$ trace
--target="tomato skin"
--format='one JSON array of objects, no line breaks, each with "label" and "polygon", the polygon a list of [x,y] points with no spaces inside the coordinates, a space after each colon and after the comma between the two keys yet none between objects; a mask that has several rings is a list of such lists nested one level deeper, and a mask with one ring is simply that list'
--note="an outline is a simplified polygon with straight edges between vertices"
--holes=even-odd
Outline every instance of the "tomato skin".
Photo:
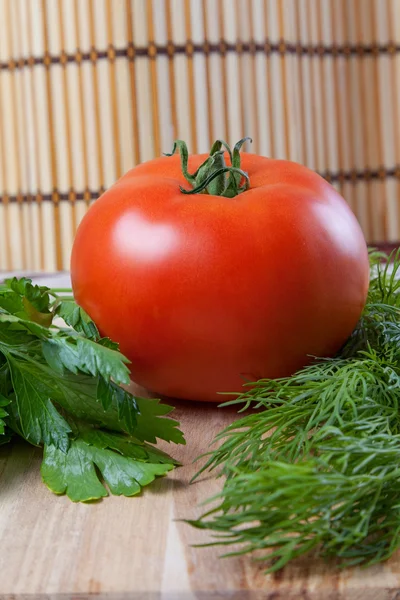
[{"label": "tomato skin", "polygon": [[[72,253],[71,274],[75,298],[99,326],[101,332],[120,343],[121,350],[131,361],[132,379],[155,393],[194,400],[222,401],[216,392],[238,392],[245,381],[286,376],[307,363],[310,356],[329,356],[336,352],[354,329],[365,303],[369,281],[369,268],[366,244],[358,222],[342,197],[317,174],[295,163],[242,153],[242,169],[249,173],[251,189],[234,198],[197,194],[189,196],[180,193],[179,186],[189,187],[181,173],[179,156],[165,157],[138,165],[115,183],[90,209],[79,226]],[[190,156],[189,170],[194,171],[208,155]]]}]

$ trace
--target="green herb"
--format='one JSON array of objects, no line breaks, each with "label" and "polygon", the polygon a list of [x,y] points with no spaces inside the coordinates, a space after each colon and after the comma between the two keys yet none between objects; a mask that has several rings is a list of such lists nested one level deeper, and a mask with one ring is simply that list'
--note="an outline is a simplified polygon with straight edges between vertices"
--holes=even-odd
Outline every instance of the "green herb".
[{"label": "green herb", "polygon": [[150,445],[160,439],[170,442],[185,443],[177,422],[167,417],[172,408],[157,401],[135,397],[120,385],[130,383],[128,361],[118,350],[118,345],[106,338],[101,339],[96,326],[71,297],[63,298],[49,288],[36,286],[28,279],[10,279],[0,286],[0,444],[8,442],[16,434],[33,444],[44,446],[44,458],[41,471],[44,482],[56,493],[65,493],[74,501],[86,501],[100,498],[108,494],[107,489],[113,494],[130,496],[136,494],[156,477],[164,475],[177,464],[173,459]]},{"label": "green herb", "polygon": [[112,432],[103,431],[84,424],[74,423],[75,437],[65,453],[53,445],[46,446],[41,471],[43,480],[54,493],[66,493],[72,501],[90,501],[107,495],[107,490],[100,481],[96,469],[100,471],[103,480],[111,492],[116,495],[132,496],[140,492],[142,486],[148,485],[158,476],[167,474],[176,464],[170,457],[154,448],[145,444],[141,444],[139,440],[131,438]]},{"label": "green herb", "polygon": [[[9,400],[7,398],[0,394],[0,436],[3,436],[5,434],[5,430],[6,424],[4,420],[4,418],[8,416],[8,414],[4,407],[5,407],[9,404]],[[1,437],[0,438],[0,444],[1,442]]]},{"label": "green herb", "polygon": [[295,558],[314,549],[324,556],[338,557],[340,565],[369,564],[387,559],[400,545],[400,279],[400,250],[380,265],[381,255],[371,252],[371,278],[368,301],[357,328],[337,357],[317,360],[291,377],[278,380],[261,380],[251,386],[238,398],[226,404],[244,404],[243,410],[254,409],[217,435],[219,447],[208,455],[208,461],[201,471],[218,468],[226,478],[222,493],[213,499],[214,507],[190,524],[214,532],[215,541],[210,544],[239,544],[239,549],[227,555],[256,552],[257,560],[269,560],[269,570],[279,569]]}]

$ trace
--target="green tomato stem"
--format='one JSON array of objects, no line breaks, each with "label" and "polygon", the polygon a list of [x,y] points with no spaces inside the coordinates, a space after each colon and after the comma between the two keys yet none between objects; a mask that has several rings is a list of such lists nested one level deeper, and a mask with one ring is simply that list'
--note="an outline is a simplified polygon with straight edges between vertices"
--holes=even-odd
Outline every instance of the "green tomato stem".
[{"label": "green tomato stem", "polygon": [[[189,155],[186,143],[181,140],[176,140],[171,153],[164,154],[171,157],[178,150],[180,155],[182,172],[185,178],[193,188],[188,190],[180,186],[181,192],[185,194],[196,194],[201,193],[220,196],[230,198],[234,197],[247,190],[250,186],[248,174],[241,169],[241,158],[240,151],[243,145],[247,141],[252,142],[251,138],[246,137],[237,142],[232,151],[229,145],[223,140],[218,139],[214,143],[207,158],[194,173],[189,173],[188,168],[188,163]],[[227,165],[225,161],[225,151],[228,153],[231,165]]]}]

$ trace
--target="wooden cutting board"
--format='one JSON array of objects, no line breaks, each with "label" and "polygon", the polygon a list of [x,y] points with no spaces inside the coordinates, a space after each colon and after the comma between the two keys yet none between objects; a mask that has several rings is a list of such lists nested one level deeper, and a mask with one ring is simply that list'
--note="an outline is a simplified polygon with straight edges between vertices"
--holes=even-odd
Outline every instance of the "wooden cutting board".
[{"label": "wooden cutting board", "polygon": [[193,548],[191,544],[210,540],[208,533],[195,530],[178,520],[184,518],[196,518],[200,513],[199,502],[217,492],[222,482],[207,475],[194,485],[188,482],[198,466],[192,464],[193,459],[205,450],[216,433],[235,418],[235,411],[197,403],[178,403],[176,413],[188,440],[187,447],[172,447],[168,449],[185,465],[146,489],[140,498],[110,497],[93,504],[74,504],[65,497],[54,496],[41,482],[39,471],[41,458],[40,451],[22,443],[0,449],[0,599],[15,600],[26,598],[62,598],[80,600],[87,598],[117,600],[130,598],[148,600],[215,600],[220,599],[249,600],[273,599],[330,600],[400,600],[400,553],[386,564],[365,570],[354,569],[338,572],[333,565],[308,557],[294,563],[278,574],[265,576],[262,566],[248,557],[220,559],[221,548]]}]

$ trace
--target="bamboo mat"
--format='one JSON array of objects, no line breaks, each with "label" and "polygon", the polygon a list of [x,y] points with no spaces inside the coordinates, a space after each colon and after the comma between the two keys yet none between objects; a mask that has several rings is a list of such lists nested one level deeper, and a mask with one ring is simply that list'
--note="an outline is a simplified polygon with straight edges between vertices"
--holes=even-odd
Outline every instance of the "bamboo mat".
[{"label": "bamboo mat", "polygon": [[175,137],[186,139],[192,152],[207,150],[218,136],[232,143],[247,134],[254,137],[252,151],[297,161],[317,170],[337,187],[355,212],[369,242],[400,240],[399,194],[400,174],[400,0],[0,0],[0,269],[67,270],[75,228],[91,203],[131,166],[170,150]]}]

